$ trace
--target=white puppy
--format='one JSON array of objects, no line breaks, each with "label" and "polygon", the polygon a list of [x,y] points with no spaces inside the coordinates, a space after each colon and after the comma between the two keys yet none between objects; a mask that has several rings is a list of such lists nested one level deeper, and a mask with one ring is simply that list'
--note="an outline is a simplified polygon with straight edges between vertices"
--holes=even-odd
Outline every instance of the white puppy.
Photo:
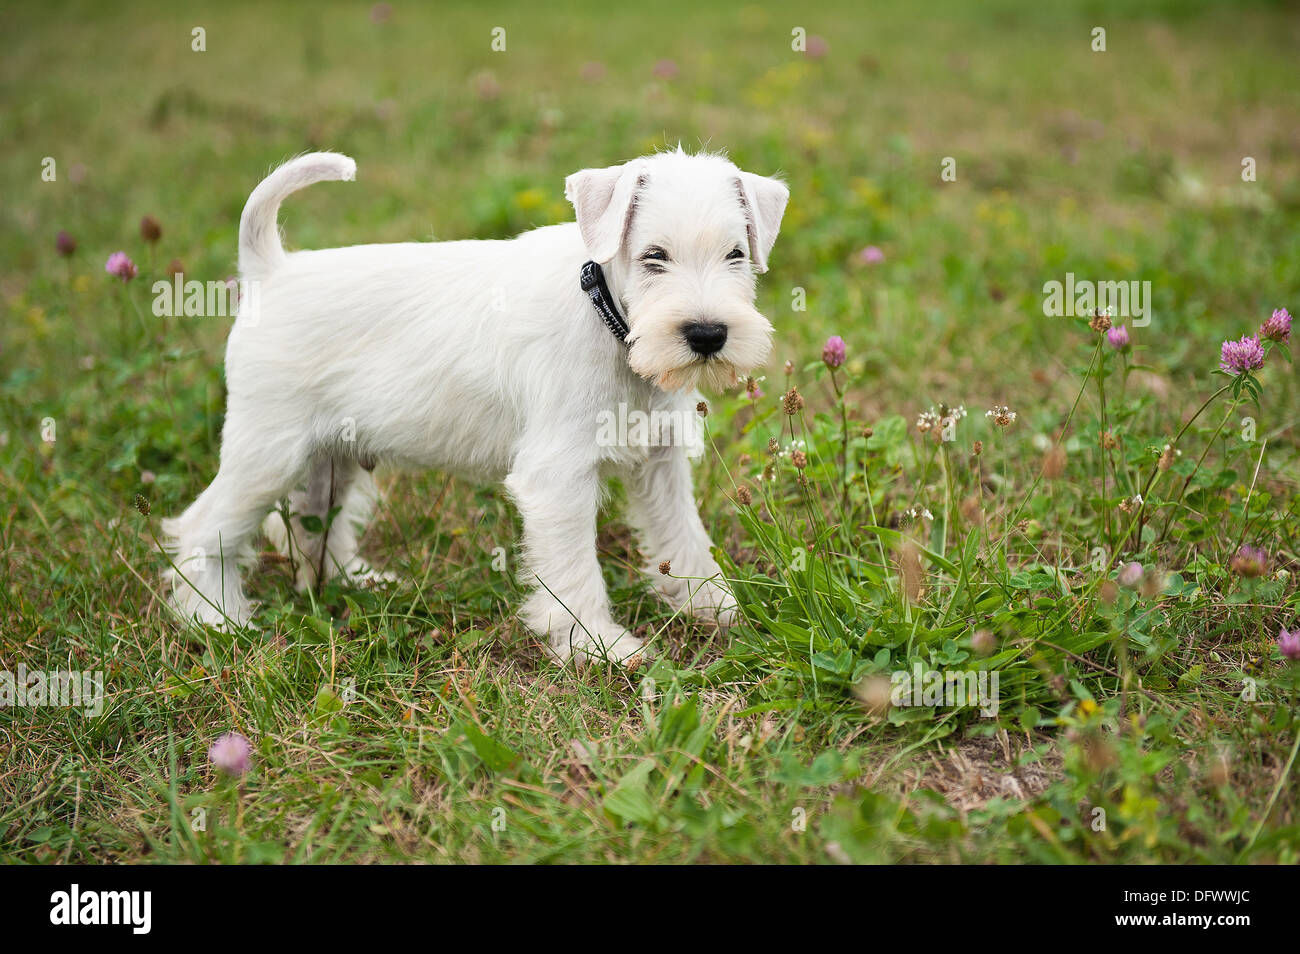
[{"label": "white puppy", "polygon": [[[228,399],[218,475],[183,515],[163,522],[176,563],[169,573],[173,604],[184,618],[220,626],[245,624],[254,609],[244,594],[239,573],[259,524],[297,565],[300,587],[339,574],[363,580],[372,573],[357,553],[359,534],[375,500],[374,464],[439,469],[477,481],[503,481],[522,518],[526,581],[534,588],[520,615],[559,660],[596,656],[625,660],[643,646],[612,614],[596,555],[596,525],[604,477],[621,476],[648,569],[671,560],[672,576],[651,573],[655,588],[675,607],[728,623],[735,610],[694,503],[687,446],[700,384],[727,386],[763,362],[770,351],[771,324],[754,308],[755,272],[764,272],[789,194],[782,182],[741,171],[720,155],[689,155],[680,150],[569,175],[565,188],[578,222],[539,228],[509,240],[374,245],[285,253],[278,238],[277,209],[288,194],[318,181],[354,179],[354,160],[331,152],[305,155],[280,166],[253,191],[240,219],[239,268],[248,290],[226,347]],[[609,441],[600,423],[630,414],[651,415],[654,432]],[[291,530],[270,510],[288,497]]]}]

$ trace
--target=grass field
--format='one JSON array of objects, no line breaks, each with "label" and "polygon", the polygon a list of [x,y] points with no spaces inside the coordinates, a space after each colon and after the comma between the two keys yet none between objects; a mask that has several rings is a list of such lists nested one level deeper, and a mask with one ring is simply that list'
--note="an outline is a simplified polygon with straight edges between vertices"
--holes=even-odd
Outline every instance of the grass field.
[{"label": "grass field", "polygon": [[[1300,666],[1279,652],[1279,630],[1300,630],[1300,385],[1281,344],[1248,376],[1218,374],[1221,341],[1251,334],[1278,308],[1300,308],[1300,19],[1288,4],[1164,2],[856,4],[739,7],[670,1],[652,5],[282,4],[46,3],[0,10],[0,253],[0,670],[103,672],[102,714],[49,706],[0,707],[0,860],[24,862],[1300,862]],[[162,605],[159,517],[179,512],[214,475],[219,444],[226,318],[154,318],[151,287],[174,259],[201,282],[233,275],[239,210],[268,168],[304,149],[334,148],[358,159],[358,182],[304,191],[281,214],[289,247],[509,235],[569,218],[564,175],[679,143],[725,149],[743,169],[785,175],[793,195],[758,301],[778,329],[775,357],[752,393],[712,394],[696,492],[746,619],[728,634],[674,616],[645,588],[615,494],[598,539],[615,605],[658,650],[641,669],[557,669],[515,620],[517,521],[501,490],[430,475],[382,474],[387,496],[364,551],[402,578],[386,588],[296,594],[288,565],[267,557],[249,577],[260,628],[231,636],[182,630]],[[1078,279],[1150,282],[1150,318],[1120,351],[1082,317],[1045,315],[1045,284]],[[998,676],[998,710],[889,700],[890,674],[914,669]],[[208,746],[231,730],[253,741],[252,769],[228,778],[210,764]],[[832,372],[820,357],[828,335],[846,341],[847,363]],[[118,249],[140,266],[125,285],[104,271]],[[156,244],[141,237],[142,216],[162,225]],[[781,398],[794,386],[804,406],[787,416]],[[1016,412],[1005,428],[984,413],[998,405]],[[1264,551],[1261,568],[1237,556],[1243,544]]]}]

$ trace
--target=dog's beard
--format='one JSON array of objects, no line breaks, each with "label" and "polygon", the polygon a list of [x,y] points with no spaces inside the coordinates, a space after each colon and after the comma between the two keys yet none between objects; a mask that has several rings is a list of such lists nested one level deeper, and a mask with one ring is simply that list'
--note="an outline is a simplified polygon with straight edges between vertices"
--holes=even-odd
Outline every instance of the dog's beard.
[{"label": "dog's beard", "polygon": [[767,319],[751,307],[737,309],[722,319],[728,330],[727,342],[717,354],[704,358],[693,352],[681,336],[681,327],[692,318],[675,312],[637,316],[629,340],[629,365],[633,371],[665,391],[704,389],[721,391],[737,386],[742,378],[764,363],[771,351],[771,326]]},{"label": "dog's beard", "polygon": [[705,389],[719,391],[735,387],[739,382],[741,372],[732,364],[716,359],[697,359],[691,363],[662,372],[653,378],[655,385],[664,391]]}]

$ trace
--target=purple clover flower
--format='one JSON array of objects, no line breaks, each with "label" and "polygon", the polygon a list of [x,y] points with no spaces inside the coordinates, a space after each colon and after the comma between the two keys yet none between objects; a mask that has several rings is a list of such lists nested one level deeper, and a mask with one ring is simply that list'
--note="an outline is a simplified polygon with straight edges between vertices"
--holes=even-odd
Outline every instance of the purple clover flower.
[{"label": "purple clover flower", "polygon": [[219,737],[209,748],[208,757],[216,768],[227,775],[240,776],[246,773],[251,765],[252,746],[248,739],[238,732],[228,732]]},{"label": "purple clover flower", "polygon": [[1273,310],[1271,317],[1259,328],[1258,337],[1262,339],[1282,343],[1289,341],[1291,335],[1292,317],[1286,308]]},{"label": "purple clover flower", "polygon": [[1132,588],[1138,586],[1142,581],[1145,575],[1143,566],[1137,562],[1131,562],[1122,566],[1118,574],[1118,581],[1121,586]]},{"label": "purple clover flower", "polygon": [[822,352],[822,358],[827,367],[833,370],[842,366],[845,362],[847,354],[846,344],[840,336],[834,335],[827,339]]},{"label": "purple clover flower", "polygon": [[124,283],[137,276],[138,268],[124,251],[118,251],[110,255],[106,263],[105,269],[107,273],[121,279]]},{"label": "purple clover flower", "polygon": [[1237,376],[1262,367],[1264,363],[1264,352],[1258,336],[1244,336],[1238,341],[1224,341],[1221,347],[1221,357],[1220,368],[1227,373]]},{"label": "purple clover flower", "polygon": [[1267,553],[1263,549],[1246,544],[1240,547],[1230,561],[1230,568],[1239,575],[1246,578],[1255,578],[1263,575],[1267,569],[1268,559]]}]

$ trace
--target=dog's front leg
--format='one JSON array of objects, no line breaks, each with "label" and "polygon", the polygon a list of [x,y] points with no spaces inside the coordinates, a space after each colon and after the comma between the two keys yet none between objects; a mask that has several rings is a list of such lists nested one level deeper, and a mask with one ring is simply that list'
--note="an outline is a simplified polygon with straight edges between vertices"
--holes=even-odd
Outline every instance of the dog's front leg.
[{"label": "dog's front leg", "polygon": [[520,459],[504,483],[522,517],[526,581],[535,588],[521,609],[521,618],[532,631],[547,638],[549,650],[558,661],[597,659],[627,661],[645,644],[614,621],[597,557],[596,528],[601,482],[596,465],[576,470],[551,462],[541,464]]},{"label": "dog's front leg", "polygon": [[[736,603],[711,552],[711,540],[700,519],[694,499],[690,463],[684,446],[651,447],[648,459],[633,469],[628,476],[629,519],[638,534],[652,584],[674,609],[684,608],[693,615],[715,619],[725,627],[735,621]],[[657,568],[664,562],[670,563],[670,575],[661,574]]]}]

